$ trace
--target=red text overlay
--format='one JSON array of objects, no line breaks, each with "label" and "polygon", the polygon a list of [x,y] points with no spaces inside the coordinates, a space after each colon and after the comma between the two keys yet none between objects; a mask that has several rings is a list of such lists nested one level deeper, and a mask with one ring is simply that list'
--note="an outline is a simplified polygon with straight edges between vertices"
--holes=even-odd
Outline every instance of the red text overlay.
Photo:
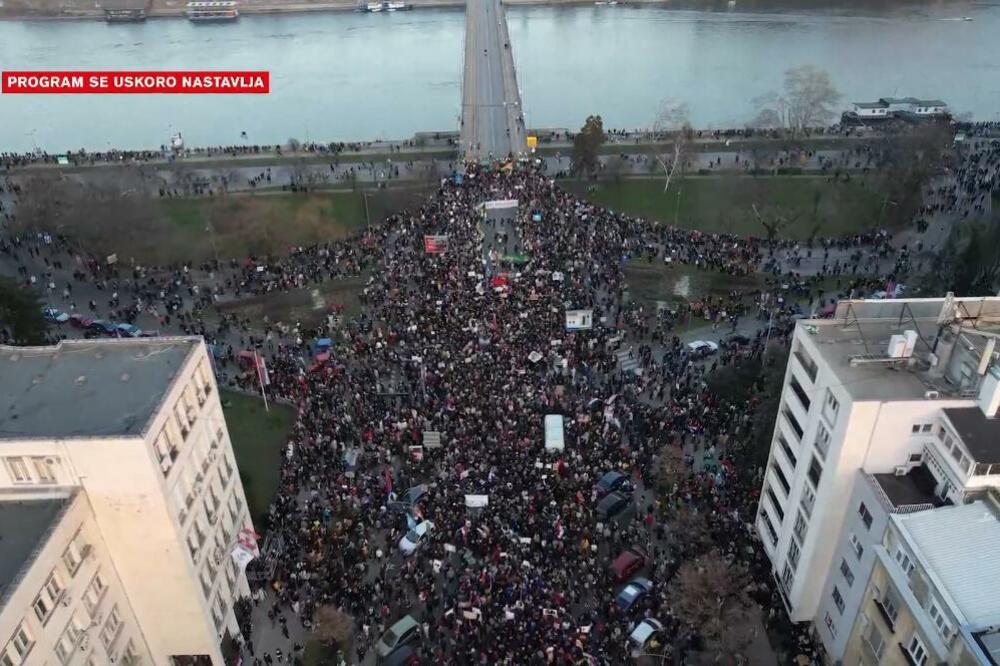
[{"label": "red text overlay", "polygon": [[105,71],[83,72],[57,71],[3,71],[2,76],[2,94],[102,94],[267,94],[270,88],[269,71]]}]

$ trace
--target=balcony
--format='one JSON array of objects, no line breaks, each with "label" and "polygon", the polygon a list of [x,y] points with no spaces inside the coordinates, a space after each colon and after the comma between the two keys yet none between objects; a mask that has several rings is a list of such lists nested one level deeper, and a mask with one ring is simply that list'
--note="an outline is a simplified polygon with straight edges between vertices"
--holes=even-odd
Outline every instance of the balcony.
[{"label": "balcony", "polygon": [[808,413],[811,405],[811,401],[800,384],[797,379],[793,376],[789,385],[792,390],[800,402],[806,413]]},{"label": "balcony", "polygon": [[895,618],[891,614],[881,599],[874,599],[873,602],[880,615],[888,627],[890,635],[894,633]]},{"label": "balcony", "polygon": [[796,350],[792,354],[796,359],[805,372],[811,382],[815,382],[817,374],[817,365],[800,350]]},{"label": "balcony", "polygon": [[801,441],[804,433],[803,429],[794,415],[787,406],[781,412],[797,437],[797,441]]}]

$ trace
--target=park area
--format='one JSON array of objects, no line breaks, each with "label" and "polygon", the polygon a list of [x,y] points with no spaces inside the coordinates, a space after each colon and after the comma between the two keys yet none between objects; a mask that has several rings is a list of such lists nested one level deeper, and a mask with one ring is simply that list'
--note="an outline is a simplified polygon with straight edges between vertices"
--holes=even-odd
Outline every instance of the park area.
[{"label": "park area", "polygon": [[579,182],[568,184],[570,190],[614,211],[643,217],[660,222],[712,233],[730,233],[739,235],[765,237],[767,233],[754,211],[755,206],[764,219],[784,218],[787,222],[777,233],[778,237],[804,241],[812,237],[834,237],[852,234],[879,227],[882,197],[868,184],[858,177],[847,183],[816,176],[687,176],[672,183],[669,192],[663,193],[663,179],[638,178],[596,183],[591,187]]},{"label": "park area", "polygon": [[261,398],[227,390],[221,390],[220,397],[236,460],[252,519],[259,532],[264,527],[268,507],[278,488],[280,463],[290,434],[294,419],[293,409],[286,405],[271,403],[267,412]]}]

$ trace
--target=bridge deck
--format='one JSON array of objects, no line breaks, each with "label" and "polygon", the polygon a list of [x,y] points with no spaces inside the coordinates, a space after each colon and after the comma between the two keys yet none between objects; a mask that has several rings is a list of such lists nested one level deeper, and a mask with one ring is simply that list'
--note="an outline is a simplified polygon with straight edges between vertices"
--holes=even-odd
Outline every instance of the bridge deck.
[{"label": "bridge deck", "polygon": [[473,160],[504,157],[510,154],[517,155],[525,150],[526,142],[520,96],[517,85],[513,57],[504,9],[500,0],[467,0],[466,9],[465,62],[464,67],[461,148],[466,159]]}]

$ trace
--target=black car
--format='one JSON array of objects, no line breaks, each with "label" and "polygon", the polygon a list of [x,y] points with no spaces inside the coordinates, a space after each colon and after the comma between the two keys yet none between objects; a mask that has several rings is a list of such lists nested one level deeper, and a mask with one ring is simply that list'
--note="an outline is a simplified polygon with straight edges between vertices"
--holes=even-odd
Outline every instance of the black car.
[{"label": "black car", "polygon": [[603,520],[610,520],[621,514],[631,506],[631,497],[618,492],[611,492],[600,500],[597,505],[596,510],[597,515]]},{"label": "black car", "polygon": [[745,346],[750,345],[752,341],[750,337],[739,333],[734,333],[724,338],[724,343],[728,346]]},{"label": "black car", "polygon": [[631,492],[631,486],[628,476],[620,472],[615,471],[611,471],[604,474],[596,484],[596,488],[599,496],[602,497],[613,492],[619,492],[622,494],[627,494]]}]

